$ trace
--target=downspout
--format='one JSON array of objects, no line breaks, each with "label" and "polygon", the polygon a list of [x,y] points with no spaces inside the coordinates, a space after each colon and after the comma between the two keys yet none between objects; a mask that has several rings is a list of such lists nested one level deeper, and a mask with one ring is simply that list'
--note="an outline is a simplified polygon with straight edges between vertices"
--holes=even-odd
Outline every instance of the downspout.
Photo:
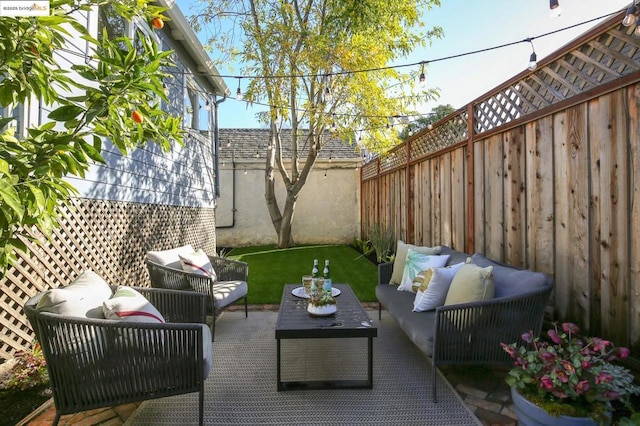
[{"label": "downspout", "polygon": [[219,167],[219,156],[220,148],[218,118],[218,106],[226,100],[226,94],[222,99],[214,101],[214,144],[215,172],[216,170],[215,179],[215,196],[217,199],[220,195]]},{"label": "downspout", "polygon": [[[216,229],[226,229],[235,227],[236,215],[236,182],[235,175],[236,171],[235,158],[235,147],[234,145],[232,153],[232,225],[218,226],[216,224]],[[215,109],[214,113],[215,117],[214,136],[217,153],[219,154],[220,142],[219,137],[218,114],[218,106],[227,99],[226,96],[214,103]],[[215,156],[217,174],[216,172],[216,197],[220,197],[219,170],[219,155]]]}]

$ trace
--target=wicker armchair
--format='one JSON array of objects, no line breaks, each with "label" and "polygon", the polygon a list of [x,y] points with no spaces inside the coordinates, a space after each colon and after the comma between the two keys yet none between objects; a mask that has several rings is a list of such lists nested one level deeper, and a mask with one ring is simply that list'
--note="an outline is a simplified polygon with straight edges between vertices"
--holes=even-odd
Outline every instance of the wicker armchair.
[{"label": "wicker armchair", "polygon": [[245,317],[248,317],[247,292],[248,267],[246,263],[226,258],[208,255],[209,260],[216,274],[215,279],[195,273],[187,272],[182,269],[178,255],[182,251],[193,251],[190,245],[174,249],[155,252],[148,252],[146,262],[152,287],[200,292],[208,295],[210,299],[208,306],[208,312],[212,314],[211,333],[213,342],[215,338],[215,320],[220,311],[239,300],[244,299]]},{"label": "wicker armchair", "polygon": [[204,382],[211,367],[211,345],[208,329],[205,324],[207,297],[199,293],[134,287],[157,308],[167,322],[163,324],[64,316],[35,310],[43,292],[26,301],[24,310],[42,347],[48,369],[56,412],[53,424],[57,424],[61,415],[144,400],[194,392],[199,392],[199,423],[203,425]]}]

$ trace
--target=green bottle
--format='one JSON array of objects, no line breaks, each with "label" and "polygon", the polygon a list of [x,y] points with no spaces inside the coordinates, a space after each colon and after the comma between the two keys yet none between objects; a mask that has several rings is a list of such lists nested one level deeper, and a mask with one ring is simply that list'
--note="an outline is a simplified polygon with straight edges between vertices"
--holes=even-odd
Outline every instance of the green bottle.
[{"label": "green bottle", "polygon": [[331,292],[332,286],[331,271],[330,273],[329,259],[325,260],[325,265],[323,270],[324,284],[324,290],[327,291]]}]

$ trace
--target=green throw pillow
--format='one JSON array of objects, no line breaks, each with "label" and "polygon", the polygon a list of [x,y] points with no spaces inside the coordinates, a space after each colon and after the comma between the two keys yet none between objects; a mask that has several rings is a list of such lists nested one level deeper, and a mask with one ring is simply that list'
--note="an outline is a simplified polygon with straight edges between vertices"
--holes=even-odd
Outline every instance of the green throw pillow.
[{"label": "green throw pillow", "polygon": [[472,263],[468,258],[466,263],[462,266],[455,275],[451,283],[444,305],[450,305],[475,302],[494,298],[494,290],[495,288],[493,274],[493,266],[482,268]]}]

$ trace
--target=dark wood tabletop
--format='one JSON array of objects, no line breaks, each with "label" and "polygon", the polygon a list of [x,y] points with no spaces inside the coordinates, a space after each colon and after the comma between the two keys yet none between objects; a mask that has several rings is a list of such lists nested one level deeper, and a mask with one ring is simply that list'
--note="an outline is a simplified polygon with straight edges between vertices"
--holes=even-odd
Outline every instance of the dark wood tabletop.
[{"label": "dark wood tabletop", "polygon": [[334,284],[342,293],[336,297],[337,313],[324,317],[312,316],[307,311],[307,299],[297,297],[292,294],[292,290],[301,286],[288,284],[284,289],[276,325],[275,334],[276,339],[315,338],[348,337],[377,337],[377,329],[372,323],[368,315],[348,284]]}]

